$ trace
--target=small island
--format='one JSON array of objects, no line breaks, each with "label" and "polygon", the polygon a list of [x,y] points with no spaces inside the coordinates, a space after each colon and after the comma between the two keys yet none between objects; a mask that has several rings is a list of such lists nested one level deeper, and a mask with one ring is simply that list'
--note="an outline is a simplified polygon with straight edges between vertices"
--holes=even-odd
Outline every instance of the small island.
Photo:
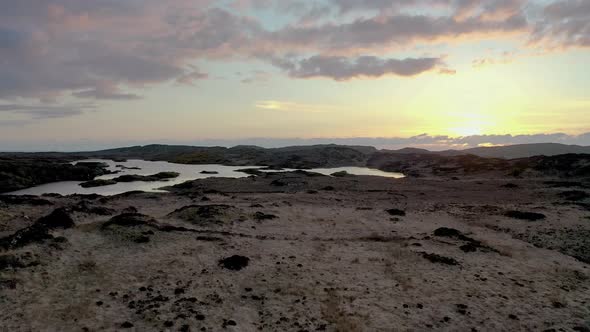
[{"label": "small island", "polygon": [[215,171],[208,171],[204,170],[199,173],[201,174],[212,175],[219,174],[219,172]]},{"label": "small island", "polygon": [[161,172],[156,174],[150,175],[137,175],[133,174],[129,175],[124,175],[117,177],[113,179],[97,179],[81,183],[79,185],[84,188],[90,188],[104,186],[113,185],[120,182],[124,182],[126,183],[139,181],[148,182],[164,181],[170,179],[178,177],[180,174],[176,172]]}]

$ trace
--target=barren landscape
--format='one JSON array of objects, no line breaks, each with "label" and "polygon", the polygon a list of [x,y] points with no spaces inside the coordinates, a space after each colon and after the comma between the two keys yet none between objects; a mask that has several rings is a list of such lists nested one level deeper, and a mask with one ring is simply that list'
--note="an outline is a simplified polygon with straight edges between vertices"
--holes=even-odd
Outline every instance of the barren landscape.
[{"label": "barren landscape", "polygon": [[238,179],[216,178],[202,179],[175,186],[167,193],[132,192],[114,196],[83,195],[0,196],[0,324],[6,331],[257,331],[587,331],[590,327],[590,210],[586,180],[548,176],[518,177],[489,173],[459,177],[427,176],[398,179],[340,174],[337,178],[299,171],[274,173]]}]

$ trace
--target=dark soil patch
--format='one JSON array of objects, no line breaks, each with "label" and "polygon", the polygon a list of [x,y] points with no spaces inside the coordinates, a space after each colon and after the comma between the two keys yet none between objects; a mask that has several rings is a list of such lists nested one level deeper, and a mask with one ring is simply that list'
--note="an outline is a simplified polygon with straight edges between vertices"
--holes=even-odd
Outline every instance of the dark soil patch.
[{"label": "dark soil patch", "polygon": [[213,204],[209,205],[192,205],[186,206],[176,210],[168,215],[174,217],[187,221],[201,224],[206,223],[221,223],[226,215],[228,214],[232,207],[228,205],[218,204]]}]

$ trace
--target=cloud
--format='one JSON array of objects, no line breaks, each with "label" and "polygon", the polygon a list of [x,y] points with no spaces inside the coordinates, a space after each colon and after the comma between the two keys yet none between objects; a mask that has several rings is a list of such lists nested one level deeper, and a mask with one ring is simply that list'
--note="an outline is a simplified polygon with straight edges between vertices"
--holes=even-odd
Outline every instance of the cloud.
[{"label": "cloud", "polygon": [[95,109],[95,105],[90,104],[70,105],[51,106],[33,105],[5,104],[0,104],[0,113],[24,114],[28,116],[30,120],[50,119],[57,118],[62,118],[80,115],[88,111]]},{"label": "cloud", "polygon": [[550,3],[544,8],[543,12],[542,19],[536,23],[534,30],[531,36],[531,43],[544,48],[560,48],[583,47],[590,47],[590,1],[584,0],[563,0]]},{"label": "cloud", "polygon": [[[259,70],[255,70],[246,76],[245,78],[241,79],[241,82],[245,84],[256,83],[264,83],[268,82],[271,78],[271,74],[265,71]],[[241,76],[240,72],[237,74]]]},{"label": "cloud", "polygon": [[121,92],[119,88],[115,86],[108,82],[102,84],[98,84],[95,88],[73,92],[72,95],[79,98],[92,98],[97,99],[120,100],[135,100],[143,98],[136,94],[131,93],[127,93]]},{"label": "cloud", "polygon": [[287,101],[267,100],[263,100],[255,103],[255,107],[262,110],[279,111],[309,112],[327,112],[334,111],[339,109],[339,107],[331,105],[311,104],[302,103]]},{"label": "cloud", "polygon": [[193,85],[195,81],[203,80],[209,78],[209,74],[201,72],[197,69],[193,69],[193,70],[182,75],[176,79],[177,83],[188,85]]},{"label": "cloud", "polygon": [[296,61],[288,60],[278,63],[278,66],[286,71],[291,77],[300,78],[308,78],[325,77],[340,81],[348,80],[361,77],[376,78],[387,75],[408,76],[414,76],[431,70],[443,62],[438,58],[409,58],[401,60],[395,59],[383,59],[372,56],[364,56],[353,59],[340,56],[314,56],[307,59]]},{"label": "cloud", "polygon": [[[439,68],[442,56],[427,48],[441,42],[459,42],[466,38],[503,38],[517,34],[537,47],[590,47],[590,6],[587,0],[553,0],[542,6],[533,0],[327,0],[320,2],[297,0],[173,0],[165,1],[149,0],[135,1],[102,0],[92,1],[62,0],[19,0],[0,3],[0,100],[23,98],[58,101],[64,97],[124,100],[138,99],[139,95],[125,91],[143,89],[168,82],[188,84],[211,77],[194,66],[202,61],[260,61],[280,67],[289,77],[300,78],[325,77],[341,81],[365,77],[377,78],[388,75],[411,76],[436,69],[441,73],[452,74],[452,69]],[[272,20],[258,12],[263,10],[271,12]],[[538,15],[531,15],[531,7],[541,9]],[[418,46],[428,56],[415,54]]]},{"label": "cloud", "polygon": [[325,52],[369,51],[381,53],[388,50],[400,49],[419,42],[430,43],[448,40],[453,40],[472,35],[483,37],[487,35],[494,36],[505,33],[523,32],[527,27],[526,18],[520,14],[496,20],[483,19],[479,17],[472,17],[462,20],[458,20],[452,17],[398,14],[389,16],[376,16],[368,18],[361,18],[351,22],[338,24],[330,23],[317,26],[292,26],[270,33],[275,47],[306,49],[319,49]]},{"label": "cloud", "polygon": [[443,68],[439,69],[438,73],[442,75],[456,75],[457,71],[453,69],[446,68]]}]

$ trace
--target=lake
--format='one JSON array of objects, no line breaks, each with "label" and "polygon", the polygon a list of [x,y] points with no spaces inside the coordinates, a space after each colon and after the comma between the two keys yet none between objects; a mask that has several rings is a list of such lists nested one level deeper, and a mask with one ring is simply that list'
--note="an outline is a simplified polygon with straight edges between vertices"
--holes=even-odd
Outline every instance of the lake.
[{"label": "lake", "polygon": [[[106,196],[119,194],[130,191],[163,192],[162,187],[173,185],[192,180],[213,177],[238,178],[251,176],[236,170],[247,168],[260,168],[265,166],[236,166],[212,165],[194,165],[178,164],[161,161],[129,160],[122,162],[116,162],[111,160],[95,159],[89,159],[82,162],[102,162],[108,165],[109,171],[119,171],[119,173],[100,176],[95,179],[111,179],[123,175],[150,175],[162,172],[176,172],[180,174],[178,177],[167,181],[147,182],[140,181],[136,182],[118,183],[113,185],[90,188],[82,188],[79,181],[68,181],[49,183],[9,193],[13,195],[39,195],[53,193],[64,195],[77,194],[97,194]],[[402,178],[404,174],[387,172],[363,167],[341,167],[337,168],[321,168],[306,170],[327,175],[345,170],[348,174],[378,176],[393,178]],[[202,174],[203,171],[208,172],[217,172],[217,174]],[[288,171],[293,169],[284,169]]]}]

